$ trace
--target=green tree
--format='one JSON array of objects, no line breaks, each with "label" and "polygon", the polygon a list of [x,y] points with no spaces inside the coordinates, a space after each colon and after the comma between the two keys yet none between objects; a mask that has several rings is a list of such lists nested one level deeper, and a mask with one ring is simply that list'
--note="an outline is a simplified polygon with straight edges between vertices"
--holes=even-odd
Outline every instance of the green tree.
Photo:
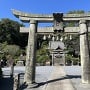
[{"label": "green tree", "polygon": [[[22,47],[25,46],[27,41],[25,40],[27,40],[27,36],[20,33],[19,28],[20,30],[20,26],[24,26],[24,25],[19,23],[19,22],[11,20],[7,18],[6,19],[2,19],[0,22],[0,41],[1,43],[6,42],[9,44],[14,44],[18,45]],[[24,42],[24,43],[23,44],[23,42]]]},{"label": "green tree", "polygon": [[3,52],[7,55],[12,55],[10,56],[15,57],[16,55],[16,57],[20,55],[20,47],[16,45],[7,45],[3,50]]},{"label": "green tree", "polygon": [[17,61],[14,60],[18,59],[19,55],[20,57],[21,51],[21,50],[19,46],[15,45],[8,45],[3,49],[4,55],[2,58],[4,61],[7,61],[7,64],[10,65],[11,65],[13,61],[13,63]]},{"label": "green tree", "polygon": [[82,14],[86,13],[82,10],[73,10],[71,11],[70,11],[66,14]]},{"label": "green tree", "polygon": [[42,63],[44,66],[46,61],[50,61],[50,59],[49,52],[47,48],[48,44],[47,41],[43,41],[41,46],[42,47],[37,50],[37,54],[36,58],[37,56],[37,61],[38,63]]}]

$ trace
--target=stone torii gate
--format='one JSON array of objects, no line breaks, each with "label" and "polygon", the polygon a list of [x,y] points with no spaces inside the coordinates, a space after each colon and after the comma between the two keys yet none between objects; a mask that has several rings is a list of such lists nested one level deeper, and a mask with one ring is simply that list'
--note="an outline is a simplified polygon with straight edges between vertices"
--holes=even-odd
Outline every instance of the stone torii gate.
[{"label": "stone torii gate", "polygon": [[[14,10],[12,10],[13,14],[22,21],[30,24],[30,28],[20,27],[20,31],[23,33],[29,33],[28,40],[27,55],[26,60],[26,64],[25,77],[24,79],[25,81],[28,85],[31,84],[35,83],[35,68],[36,52],[36,42],[37,34],[45,34],[57,32],[57,33],[61,33],[61,32],[73,34],[73,33],[77,34],[76,33],[80,35],[80,53],[81,59],[82,75],[82,83],[90,83],[90,58],[89,51],[88,36],[88,32],[90,32],[90,27],[87,26],[87,22],[90,21],[90,14],[64,14],[64,15],[61,13],[53,14],[49,15],[41,14],[35,14],[25,13],[20,11]],[[75,21],[79,23],[79,26],[75,27],[63,27],[63,22],[67,22],[68,21],[70,22]],[[37,24],[40,22],[51,22],[53,23],[54,21],[54,26],[52,27],[37,27]]]}]

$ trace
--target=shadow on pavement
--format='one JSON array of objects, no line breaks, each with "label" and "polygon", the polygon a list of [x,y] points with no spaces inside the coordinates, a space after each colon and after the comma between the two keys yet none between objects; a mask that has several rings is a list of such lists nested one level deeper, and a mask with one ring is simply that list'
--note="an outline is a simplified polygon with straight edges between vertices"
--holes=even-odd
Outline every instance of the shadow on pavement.
[{"label": "shadow on pavement", "polygon": [[68,79],[79,78],[81,78],[81,75],[67,75]]},{"label": "shadow on pavement", "polygon": [[62,78],[58,78],[53,80],[48,80],[50,81],[38,83],[38,86],[34,88],[37,88],[43,85],[54,82],[59,81],[65,79],[70,79],[77,78],[81,78],[81,76],[79,75],[66,75],[66,76]]},{"label": "shadow on pavement", "polygon": [[[37,83],[38,85],[32,88],[39,88],[39,87],[44,85],[50,83],[58,81],[65,79],[70,79],[77,78],[81,78],[81,76],[79,75],[66,75],[65,77],[61,78],[59,78],[51,80],[45,82]],[[26,83],[22,84],[20,87],[20,90],[25,90],[23,89],[27,88],[27,85],[24,84]]]},{"label": "shadow on pavement", "polygon": [[26,87],[27,89],[27,87],[26,83],[24,83],[20,86],[20,90],[24,90]]}]

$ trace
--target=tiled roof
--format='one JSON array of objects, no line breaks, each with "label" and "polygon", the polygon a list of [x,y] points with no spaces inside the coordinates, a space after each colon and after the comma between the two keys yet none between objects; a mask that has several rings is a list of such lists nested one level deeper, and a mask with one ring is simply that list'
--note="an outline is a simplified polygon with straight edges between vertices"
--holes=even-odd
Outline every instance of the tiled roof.
[{"label": "tiled roof", "polygon": [[57,49],[55,50],[60,49],[64,49],[64,43],[60,41],[50,41],[49,44],[49,49]]}]

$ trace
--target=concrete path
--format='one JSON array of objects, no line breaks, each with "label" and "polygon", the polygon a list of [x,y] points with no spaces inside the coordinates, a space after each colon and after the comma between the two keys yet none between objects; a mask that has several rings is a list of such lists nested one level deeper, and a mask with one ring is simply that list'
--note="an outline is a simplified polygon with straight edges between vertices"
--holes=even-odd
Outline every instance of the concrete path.
[{"label": "concrete path", "polygon": [[75,89],[71,82],[66,75],[64,70],[62,66],[54,66],[54,70],[51,75],[49,79],[48,80],[46,85],[44,85],[43,90],[75,90]]}]

